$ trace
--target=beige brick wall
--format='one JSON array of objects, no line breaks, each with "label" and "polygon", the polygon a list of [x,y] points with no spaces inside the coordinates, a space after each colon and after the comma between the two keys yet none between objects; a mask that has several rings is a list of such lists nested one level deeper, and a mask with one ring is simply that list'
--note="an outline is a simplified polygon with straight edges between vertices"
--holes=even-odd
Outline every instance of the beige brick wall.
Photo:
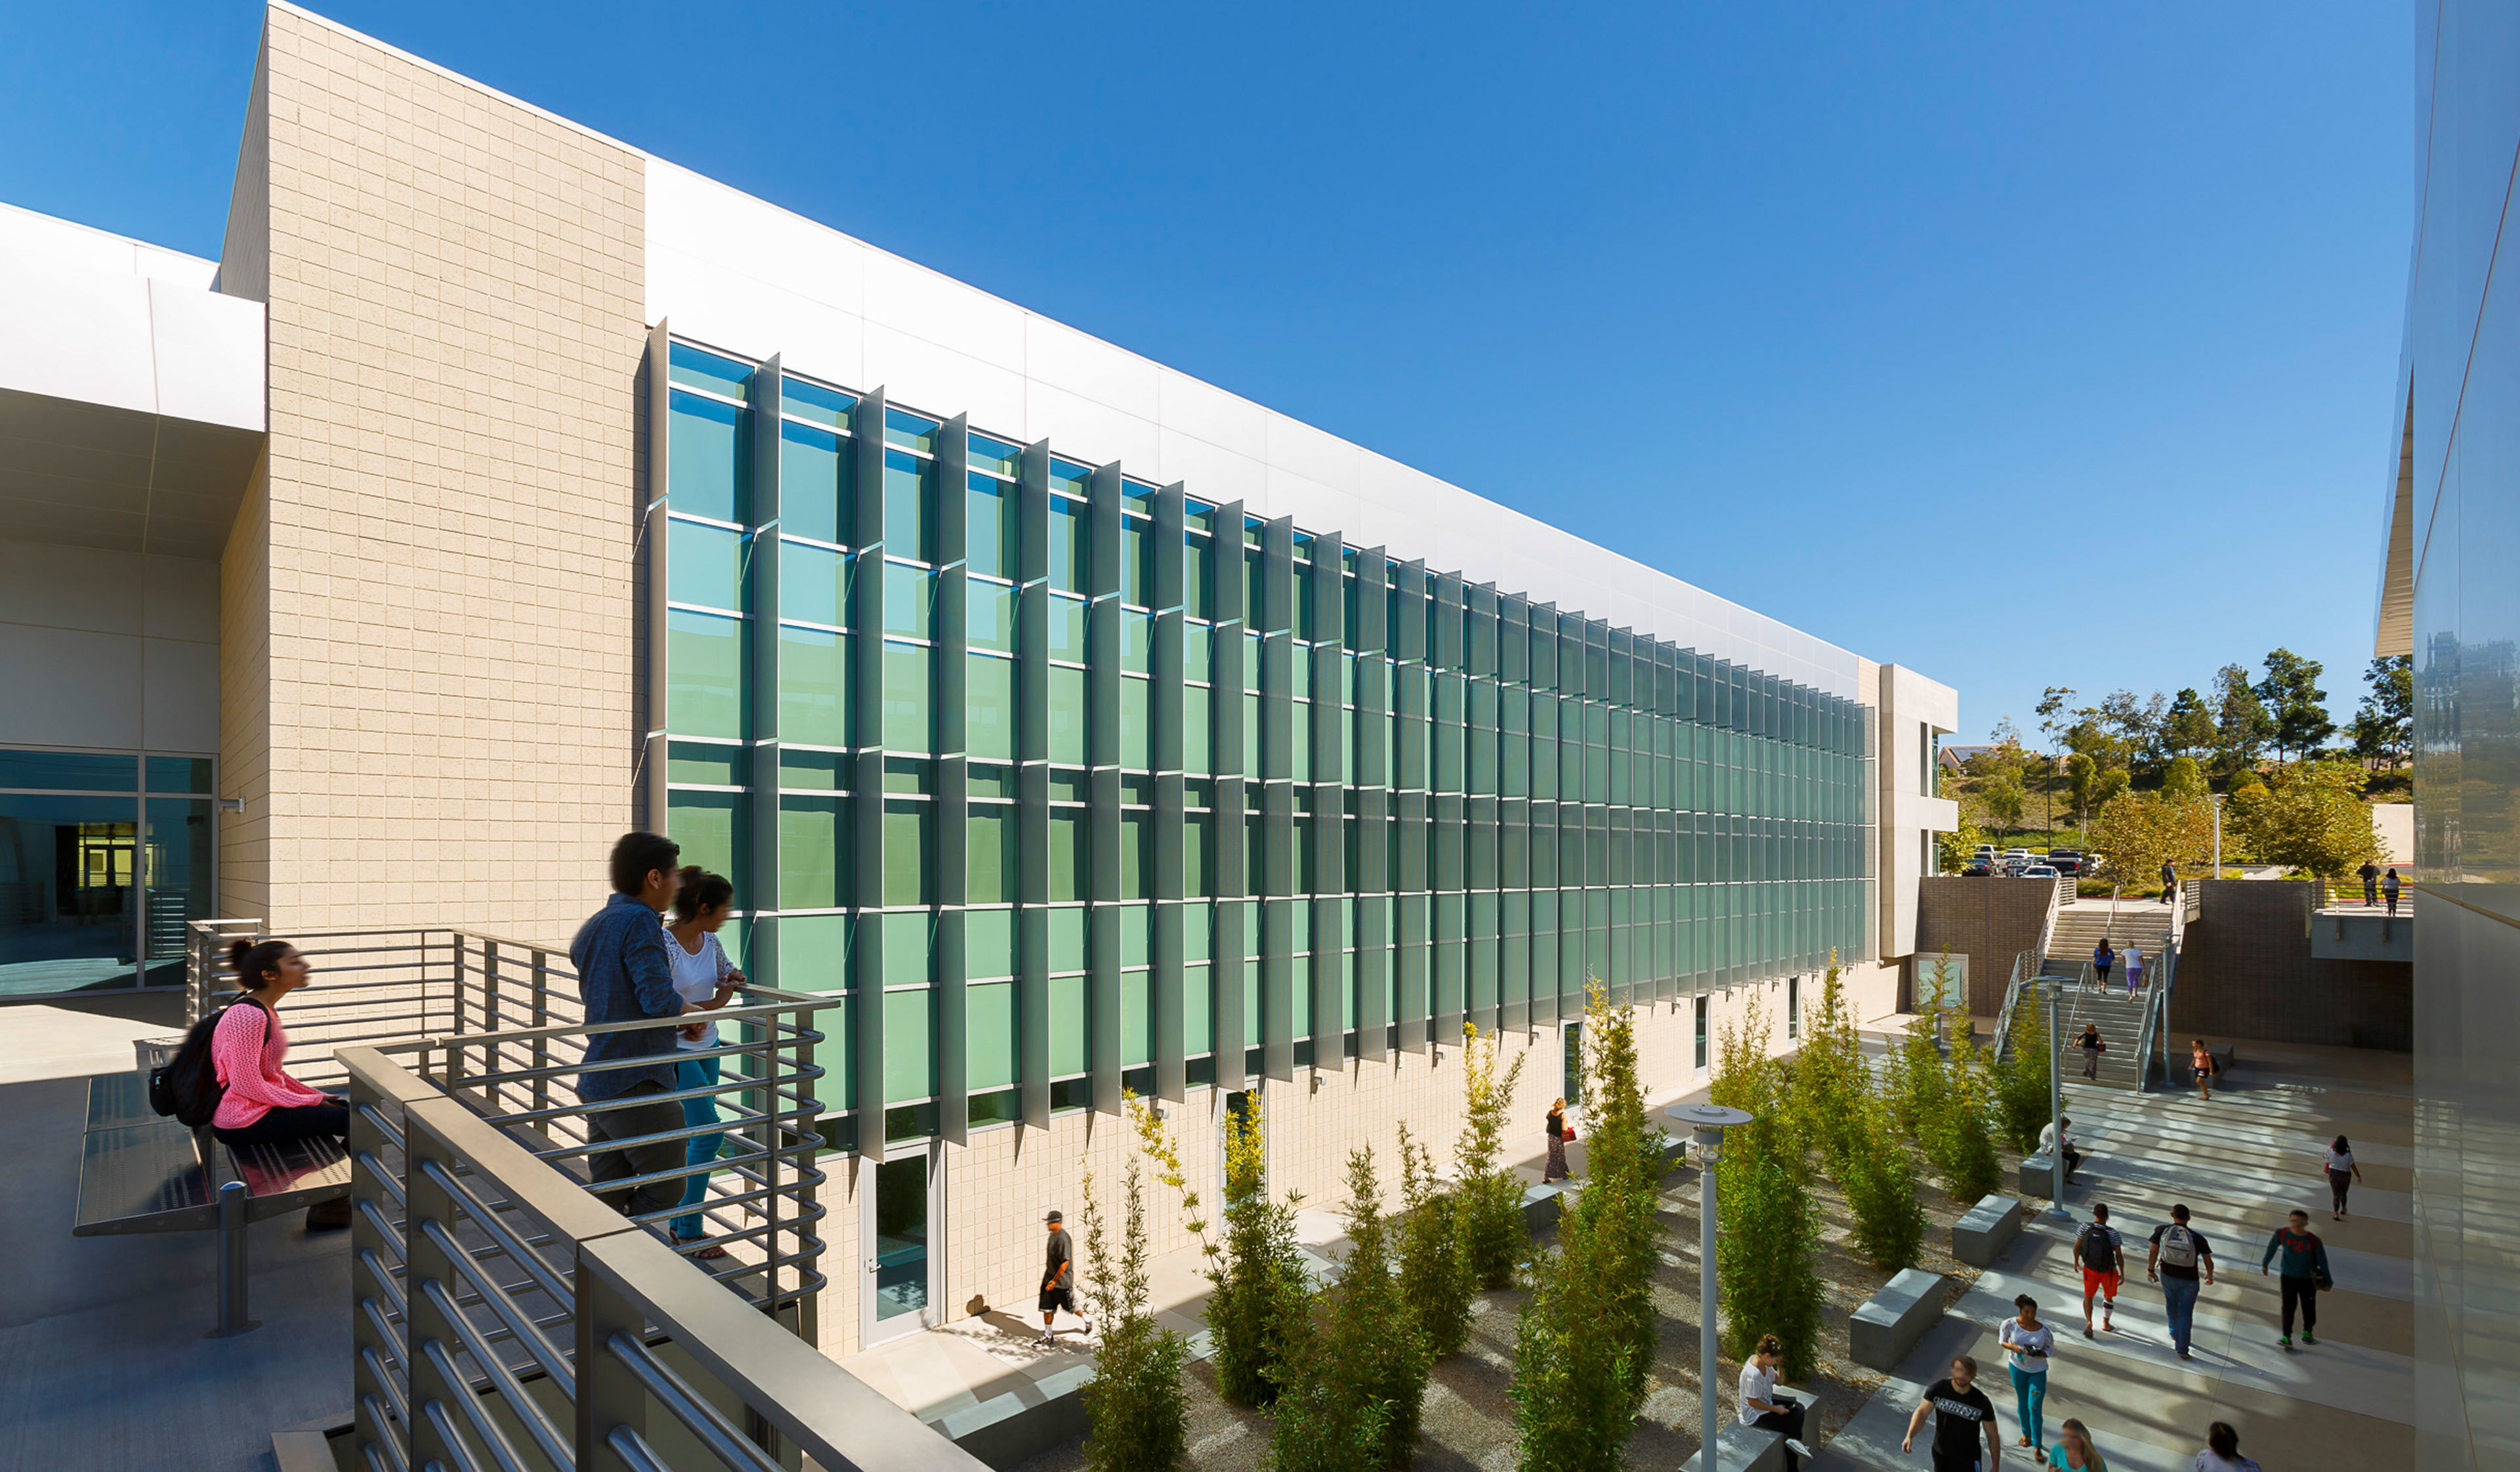
[{"label": "beige brick wall", "polygon": [[[264,218],[231,225],[230,238],[268,239],[262,262],[271,335],[269,471],[259,526],[242,519],[224,569],[237,644],[261,631],[268,664],[268,708],[225,711],[231,771],[267,763],[266,798],[227,839],[224,907],[249,905],[282,931],[352,923],[464,923],[536,939],[562,939],[604,896],[603,855],[631,816],[635,384],[644,348],[644,163],[635,154],[295,11],[272,9],[246,150],[237,206]],[[232,665],[229,686],[261,684]]]}]

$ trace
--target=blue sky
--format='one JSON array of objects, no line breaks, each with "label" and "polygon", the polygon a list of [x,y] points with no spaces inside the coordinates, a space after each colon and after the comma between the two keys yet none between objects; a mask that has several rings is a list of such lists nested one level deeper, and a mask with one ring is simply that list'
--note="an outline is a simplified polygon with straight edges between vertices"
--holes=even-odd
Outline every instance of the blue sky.
[{"label": "blue sky", "polygon": [[[1487,6],[491,5],[317,7],[395,45],[1505,502],[1855,649],[1958,686],[1966,740],[2007,713],[2027,729],[2042,686],[2171,691],[2282,644],[2326,663],[2333,713],[2349,716],[2368,652],[2412,203],[2414,21],[2404,5]],[[15,6],[0,31],[0,200],[203,254],[216,255],[261,12],[250,4]]]}]

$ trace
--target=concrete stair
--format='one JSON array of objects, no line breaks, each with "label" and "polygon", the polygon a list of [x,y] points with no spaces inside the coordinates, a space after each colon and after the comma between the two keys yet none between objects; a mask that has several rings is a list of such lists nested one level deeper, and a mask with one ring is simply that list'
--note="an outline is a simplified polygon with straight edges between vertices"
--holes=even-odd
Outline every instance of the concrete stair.
[{"label": "concrete stair", "polygon": [[[2115,951],[2123,953],[2131,943],[2141,950],[2148,974],[2154,969],[2169,938],[2173,908],[2149,900],[2120,901],[2113,919],[2107,900],[2084,900],[2058,910],[2042,974],[2078,977],[2104,933]],[[2113,971],[2112,980],[2123,994],[2123,971]]]},{"label": "concrete stair", "polygon": [[2150,1004],[2152,988],[2149,982],[2136,1001],[2128,1001],[2122,988],[2114,988],[2106,995],[2070,991],[2059,1004],[2059,1027],[2064,1039],[2063,1072],[2068,1091],[2093,1086],[2082,1077],[2083,1055],[2076,1043],[2086,1023],[2096,1023],[2107,1049],[2098,1056],[2098,1087],[2133,1092],[2141,1089],[2137,1054],[2144,1007]]}]

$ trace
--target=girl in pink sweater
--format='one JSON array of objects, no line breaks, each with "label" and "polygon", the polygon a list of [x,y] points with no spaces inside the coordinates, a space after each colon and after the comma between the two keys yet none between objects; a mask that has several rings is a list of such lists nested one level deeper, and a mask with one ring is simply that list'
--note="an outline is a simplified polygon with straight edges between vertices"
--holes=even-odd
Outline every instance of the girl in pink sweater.
[{"label": "girl in pink sweater", "polygon": [[211,1050],[217,1080],[225,1091],[211,1123],[216,1137],[231,1143],[283,1140],[324,1135],[346,1137],[347,1101],[305,1087],[281,1067],[290,1045],[276,1010],[287,994],[307,983],[312,969],[301,954],[286,941],[266,940],[258,944],[238,940],[229,955],[245,997],[224,1010],[213,1032]]}]

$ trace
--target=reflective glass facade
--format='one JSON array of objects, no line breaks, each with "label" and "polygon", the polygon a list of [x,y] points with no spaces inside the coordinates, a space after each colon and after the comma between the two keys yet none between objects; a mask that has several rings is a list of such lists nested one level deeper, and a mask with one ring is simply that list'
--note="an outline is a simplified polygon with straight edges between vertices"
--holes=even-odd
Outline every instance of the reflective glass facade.
[{"label": "reflective glass facade", "polygon": [[212,914],[214,853],[210,759],[139,753],[0,748],[0,997],[24,997],[183,983],[188,921]]},{"label": "reflective glass facade", "polygon": [[838,1071],[862,1149],[893,1137],[1118,1105],[1124,1086],[1152,1095],[1453,1040],[1466,1021],[1517,1029],[1572,1013],[1590,977],[1626,1001],[1680,995],[1869,954],[1869,712],[1860,705],[1340,538],[1034,444],[687,344],[657,343],[651,460],[666,470],[649,531],[660,701],[646,788],[688,857],[736,880],[747,964],[784,987],[844,994]]}]

